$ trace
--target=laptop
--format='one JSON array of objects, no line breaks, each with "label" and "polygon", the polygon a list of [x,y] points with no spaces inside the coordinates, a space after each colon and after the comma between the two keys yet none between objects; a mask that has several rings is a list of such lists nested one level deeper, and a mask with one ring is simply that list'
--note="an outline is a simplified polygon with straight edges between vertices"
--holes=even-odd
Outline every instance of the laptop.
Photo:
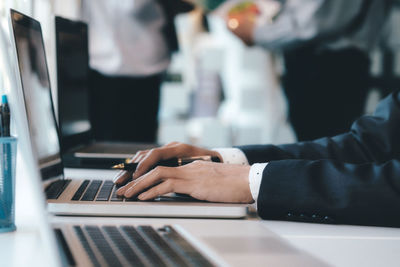
[{"label": "laptop", "polygon": [[15,80],[11,80],[10,105],[13,112],[19,135],[19,141],[18,145],[23,156],[24,165],[18,165],[18,180],[19,185],[29,189],[30,193],[24,197],[24,201],[29,203],[26,207],[34,217],[23,216],[31,219],[30,233],[34,229],[38,229],[40,234],[40,242],[27,242],[31,245],[23,247],[29,250],[34,243],[38,246],[34,251],[38,256],[31,259],[30,265],[39,266],[245,266],[326,266],[326,264],[295,248],[282,238],[270,231],[262,221],[254,220],[229,220],[177,218],[145,218],[53,216],[49,216],[45,209],[45,195],[41,189],[42,183],[40,172],[28,134],[20,134],[28,131],[24,107],[14,89]]},{"label": "laptop", "polygon": [[60,131],[61,151],[67,167],[84,167],[107,168],[122,161],[126,158],[132,157],[137,151],[155,147],[155,144],[116,142],[96,141],[94,138],[90,118],[89,64],[88,41],[88,26],[84,22],[74,21],[60,17],[55,17],[57,67],[58,101],[58,119]]},{"label": "laptop", "polygon": [[[28,207],[35,211],[35,221],[39,222],[41,245],[37,252],[41,254],[42,259],[40,264],[48,266],[241,266],[245,265],[254,266],[326,266],[326,264],[295,248],[286,241],[266,228],[261,221],[251,220],[214,220],[155,218],[129,218],[53,216],[48,216],[44,208],[45,195],[41,189],[43,182],[43,172],[38,163],[38,152],[33,145],[29,132],[20,84],[11,77],[11,91],[10,104],[19,135],[19,146],[24,158],[26,169],[20,182],[29,188],[32,192],[32,198],[25,199],[32,204]],[[11,15],[23,15],[12,11]]]},{"label": "laptop", "polygon": [[184,217],[199,217],[238,218],[245,217],[247,212],[247,205],[215,203],[197,201],[193,199],[176,195],[162,196],[153,201],[148,202],[138,201],[134,199],[123,199],[116,196],[116,187],[111,179],[111,174],[108,179],[97,178],[94,170],[92,179],[66,179],[64,173],[64,162],[60,155],[59,135],[53,108],[50,84],[41,27],[39,22],[16,11],[11,11],[12,32],[14,39],[22,92],[19,94],[25,107],[29,136],[41,175],[43,184],[46,194],[49,211],[58,215],[124,216]]}]

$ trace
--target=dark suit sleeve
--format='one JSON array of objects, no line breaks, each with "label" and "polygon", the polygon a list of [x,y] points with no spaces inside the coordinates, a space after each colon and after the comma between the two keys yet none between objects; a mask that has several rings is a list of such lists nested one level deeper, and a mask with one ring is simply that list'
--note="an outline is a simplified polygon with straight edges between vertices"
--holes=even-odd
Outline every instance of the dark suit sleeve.
[{"label": "dark suit sleeve", "polygon": [[396,92],[381,102],[374,116],[364,116],[354,123],[350,132],[336,137],[320,139],[315,141],[281,146],[254,146],[240,147],[245,153],[250,163],[259,162],[270,162],[264,170],[257,204],[259,215],[264,219],[280,219],[319,222],[391,226],[400,227],[400,95]]},{"label": "dark suit sleeve", "polygon": [[396,159],[380,164],[372,163],[352,164],[328,160],[283,160],[270,162],[264,171],[257,204],[259,216],[264,219],[278,219],[302,221],[369,225],[392,226],[400,227],[400,161]]}]

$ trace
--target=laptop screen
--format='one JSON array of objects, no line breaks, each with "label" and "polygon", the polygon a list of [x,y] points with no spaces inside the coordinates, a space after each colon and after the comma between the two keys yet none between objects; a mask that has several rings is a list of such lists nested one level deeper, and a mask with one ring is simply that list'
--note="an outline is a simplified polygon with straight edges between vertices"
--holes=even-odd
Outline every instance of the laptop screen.
[{"label": "laptop screen", "polygon": [[[51,89],[41,28],[39,22],[22,14],[12,10],[11,17],[20,74],[28,123],[33,150],[39,162],[40,167],[44,179],[59,173],[61,163],[60,150],[57,127],[54,115],[51,93]],[[59,166],[55,170],[54,166]]]},{"label": "laptop screen", "polygon": [[88,25],[82,22],[74,21],[59,17],[56,17],[56,39],[57,61],[58,87],[58,109],[62,149],[68,150],[68,149],[84,142],[83,139],[89,139],[89,134],[91,127],[89,116],[89,109],[88,105],[89,101],[88,82],[89,69],[88,40]]}]

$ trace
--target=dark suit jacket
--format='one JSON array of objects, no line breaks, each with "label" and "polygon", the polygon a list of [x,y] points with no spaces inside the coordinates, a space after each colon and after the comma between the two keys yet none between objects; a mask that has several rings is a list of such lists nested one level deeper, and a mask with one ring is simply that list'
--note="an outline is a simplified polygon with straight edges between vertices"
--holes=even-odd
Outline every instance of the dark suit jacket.
[{"label": "dark suit jacket", "polygon": [[244,146],[239,148],[243,150],[251,164],[259,162],[270,162],[264,170],[257,206],[259,215],[264,219],[295,220],[315,222],[391,226],[400,227],[400,90],[385,98],[379,105],[373,116],[363,116],[352,125],[351,130],[347,133],[330,138],[324,138],[313,141],[279,146],[269,145]]}]

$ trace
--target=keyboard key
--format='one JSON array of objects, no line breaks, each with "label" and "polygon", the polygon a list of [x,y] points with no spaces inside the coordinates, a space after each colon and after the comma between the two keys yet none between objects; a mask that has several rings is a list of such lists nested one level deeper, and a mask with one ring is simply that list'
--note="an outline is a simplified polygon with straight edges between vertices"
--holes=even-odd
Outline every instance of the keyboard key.
[{"label": "keyboard key", "polygon": [[114,267],[122,266],[121,262],[115,254],[110,245],[101,231],[99,227],[95,226],[85,226],[85,228],[84,228],[87,232],[99,251],[101,255],[109,266],[116,266]]},{"label": "keyboard key", "polygon": [[64,255],[67,261],[69,266],[76,266],[76,263],[71,251],[65,238],[63,233],[62,233],[61,229],[54,229],[55,235],[59,245],[62,249]]},{"label": "keyboard key", "polygon": [[109,198],[114,185],[115,184],[111,181],[105,181],[102,186],[98,195],[97,196],[96,201],[108,201]]},{"label": "keyboard key", "polygon": [[138,226],[138,230],[162,255],[164,259],[170,263],[170,265],[177,266],[188,266],[190,262],[184,261],[186,260],[181,257],[181,255],[176,252],[151,226]]},{"label": "keyboard key", "polygon": [[151,266],[167,266],[167,264],[163,262],[163,261],[160,255],[158,255],[148,243],[138,232],[134,227],[130,226],[121,226],[121,230],[125,233],[131,243],[138,251],[144,255],[144,256],[149,262]]},{"label": "keyboard key", "polygon": [[82,229],[80,226],[74,226],[74,229],[81,243],[93,264],[95,266],[100,266],[100,264],[93,251]]},{"label": "keyboard key", "polygon": [[47,199],[58,199],[61,194],[69,184],[72,181],[69,179],[64,179],[62,180],[58,180],[50,184],[46,189],[46,195]]},{"label": "keyboard key", "polygon": [[214,266],[185,239],[179,234],[176,230],[169,226],[166,226],[162,229],[164,234],[161,234],[169,244],[183,257],[192,264],[196,266],[202,266],[209,267]]},{"label": "keyboard key", "polygon": [[90,184],[88,188],[82,198],[81,201],[92,201],[94,200],[97,193],[99,189],[102,182],[101,180],[93,180]]},{"label": "keyboard key", "polygon": [[117,195],[116,193],[119,187],[115,186],[114,187],[113,192],[111,196],[111,199],[109,200],[113,201],[117,201],[122,202],[123,200],[123,198],[118,196]]},{"label": "keyboard key", "polygon": [[90,181],[88,180],[84,180],[74,195],[71,200],[75,201],[80,200],[81,197],[83,193],[87,187]]},{"label": "keyboard key", "polygon": [[104,230],[124,257],[125,257],[128,262],[135,266],[145,266],[145,265],[138,254],[132,248],[119,231],[116,226],[106,226],[102,228],[104,229]]}]

